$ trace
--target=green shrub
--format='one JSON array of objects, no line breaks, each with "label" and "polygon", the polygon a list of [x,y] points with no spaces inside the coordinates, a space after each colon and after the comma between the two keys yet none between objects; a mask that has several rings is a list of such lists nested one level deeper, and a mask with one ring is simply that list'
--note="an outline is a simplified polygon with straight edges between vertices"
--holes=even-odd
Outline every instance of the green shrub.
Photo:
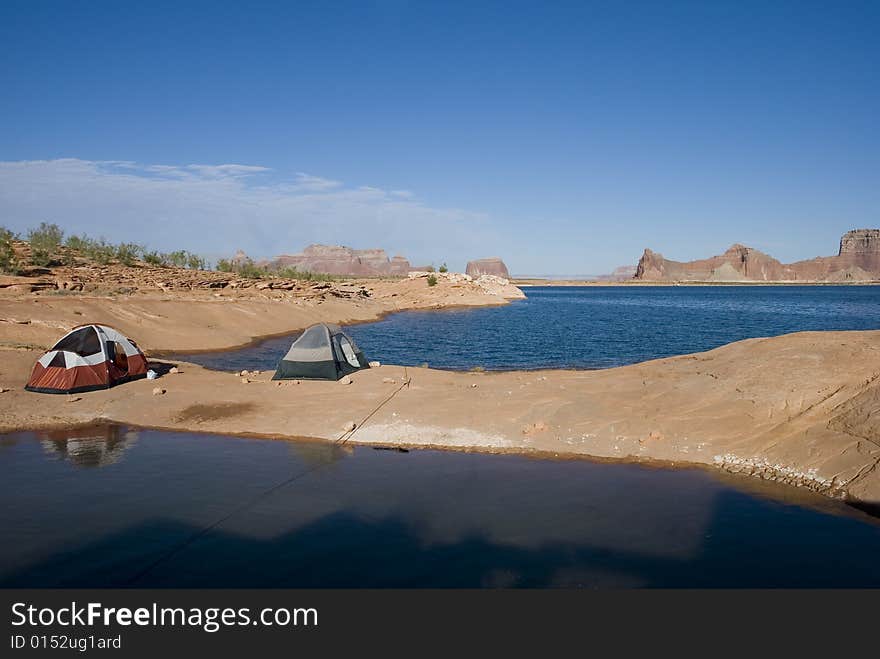
[{"label": "green shrub", "polygon": [[58,225],[42,222],[37,229],[31,229],[28,233],[28,239],[31,249],[31,261],[34,265],[41,266],[47,266],[52,263],[61,244],[63,237],[63,232]]},{"label": "green shrub", "polygon": [[183,250],[180,250],[162,255],[169,265],[180,268],[185,268],[187,264],[187,252]]},{"label": "green shrub", "polygon": [[9,274],[17,274],[18,270],[18,264],[14,249],[13,241],[15,237],[13,233],[0,226],[0,273]]},{"label": "green shrub", "polygon": [[115,249],[115,257],[120,263],[126,266],[133,266],[143,252],[143,247],[133,243],[120,243]]},{"label": "green shrub", "polygon": [[70,235],[65,242],[65,246],[69,248],[78,252],[84,252],[87,246],[88,237],[83,236]]},{"label": "green shrub", "polygon": [[437,283],[437,277],[432,274],[427,277],[427,283],[429,287],[434,287]]},{"label": "green shrub", "polygon": [[234,267],[232,262],[228,259],[219,259],[215,267],[217,271],[229,273],[234,271]]},{"label": "green shrub", "polygon": [[258,266],[250,259],[246,259],[236,266],[235,271],[239,276],[251,279],[259,279],[266,275],[266,270]]},{"label": "green shrub", "polygon": [[117,255],[118,248],[110,244],[104,239],[93,239],[84,234],[81,236],[71,236],[66,240],[65,244],[68,249],[76,252],[82,256],[103,265],[110,263]]},{"label": "green shrub", "polygon": [[195,254],[191,253],[187,253],[186,260],[186,265],[189,269],[198,270],[206,270],[206,263],[205,259]]},{"label": "green shrub", "polygon": [[86,247],[83,254],[88,258],[102,265],[106,265],[112,262],[116,254],[116,250],[114,246],[109,244],[103,237],[97,240],[86,238]]},{"label": "green shrub", "polygon": [[143,259],[147,264],[155,266],[165,266],[166,264],[163,254],[159,253],[158,251],[152,250],[152,251],[143,253]]},{"label": "green shrub", "polygon": [[439,268],[439,272],[442,273],[446,273],[448,272],[448,268],[446,263],[444,262]]}]

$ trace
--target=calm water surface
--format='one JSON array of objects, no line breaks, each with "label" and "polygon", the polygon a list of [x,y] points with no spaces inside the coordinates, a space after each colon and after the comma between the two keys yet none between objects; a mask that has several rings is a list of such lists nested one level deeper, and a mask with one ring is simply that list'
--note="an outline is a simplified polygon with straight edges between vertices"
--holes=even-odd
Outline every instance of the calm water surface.
[{"label": "calm water surface", "polygon": [[[771,489],[776,499],[741,489],[752,485],[738,479],[720,480],[705,471],[648,468],[643,466],[422,451],[404,453],[318,444],[173,433],[108,426],[55,433],[20,432],[0,436],[0,586],[190,586],[194,587],[457,586],[568,586],[591,587],[697,586],[880,586],[880,525],[840,504],[783,488]],[[234,516],[169,557],[199,531],[291,477],[293,481]]]},{"label": "calm water surface", "polygon": [[[347,328],[370,359],[388,363],[462,370],[478,366],[488,369],[603,368],[710,349],[738,340],[806,330],[855,330],[880,329],[880,286],[749,286],[671,287],[525,287],[528,299],[500,307],[458,310],[402,312],[376,322]],[[175,357],[221,370],[273,369],[292,341],[289,336],[230,352]]]}]

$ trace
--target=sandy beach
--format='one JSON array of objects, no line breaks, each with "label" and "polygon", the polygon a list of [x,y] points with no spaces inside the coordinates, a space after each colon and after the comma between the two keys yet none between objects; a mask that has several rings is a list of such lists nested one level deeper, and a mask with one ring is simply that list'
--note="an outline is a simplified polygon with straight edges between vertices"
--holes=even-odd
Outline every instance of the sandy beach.
[{"label": "sandy beach", "polygon": [[489,294],[472,284],[442,280],[433,288],[413,279],[340,283],[298,297],[274,290],[166,292],[119,297],[32,295],[6,295],[0,305],[0,431],[60,427],[106,421],[167,429],[398,446],[646,460],[702,465],[798,486],[872,505],[880,504],[880,439],[874,417],[880,408],[880,332],[809,332],[733,343],[711,351],[597,371],[452,372],[385,365],[352,375],[349,382],[271,381],[272,372],[250,373],[245,377],[179,362],[178,373],[75,396],[33,394],[22,389],[39,352],[72,326],[88,321],[111,324],[136,339],[148,353],[232,348],[264,336],[292,332],[317,321],[363,322],[400,309],[505,304],[505,295]]}]

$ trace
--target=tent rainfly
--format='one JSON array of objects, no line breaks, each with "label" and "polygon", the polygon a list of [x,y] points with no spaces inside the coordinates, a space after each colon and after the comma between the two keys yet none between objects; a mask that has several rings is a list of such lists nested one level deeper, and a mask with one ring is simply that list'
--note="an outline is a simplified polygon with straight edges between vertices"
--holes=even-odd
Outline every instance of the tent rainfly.
[{"label": "tent rainfly", "polygon": [[337,380],[344,376],[369,367],[368,362],[353,340],[337,326],[321,323],[307,328],[300,337],[295,340],[287,353],[278,364],[273,380],[296,379]]},{"label": "tent rainfly", "polygon": [[147,372],[147,362],[144,355],[135,343],[111,327],[100,325],[84,325],[74,329],[62,338],[37,361],[25,389],[32,392],[61,394],[76,393],[105,389],[132,380],[145,377]]}]

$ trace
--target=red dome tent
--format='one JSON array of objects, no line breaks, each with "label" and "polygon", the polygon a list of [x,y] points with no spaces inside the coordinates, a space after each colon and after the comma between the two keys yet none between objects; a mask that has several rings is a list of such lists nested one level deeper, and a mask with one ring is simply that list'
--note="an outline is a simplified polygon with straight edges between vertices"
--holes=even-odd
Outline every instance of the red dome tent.
[{"label": "red dome tent", "polygon": [[75,328],[63,337],[37,361],[25,389],[32,392],[49,393],[77,393],[109,388],[117,384],[147,376],[147,359],[134,342],[112,328],[102,325],[85,325]]}]

